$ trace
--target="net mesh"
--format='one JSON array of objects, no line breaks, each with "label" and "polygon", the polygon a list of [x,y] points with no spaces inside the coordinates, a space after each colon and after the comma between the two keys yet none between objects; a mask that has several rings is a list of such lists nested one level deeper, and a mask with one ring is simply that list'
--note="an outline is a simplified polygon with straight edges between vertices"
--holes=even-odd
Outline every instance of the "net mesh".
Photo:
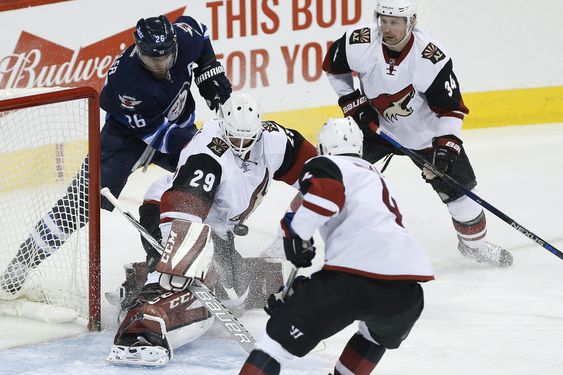
[{"label": "net mesh", "polygon": [[86,98],[22,109],[4,111],[0,102],[0,299],[8,300],[21,299],[73,309],[82,317],[88,317],[89,252],[87,196],[88,188],[88,103]]}]

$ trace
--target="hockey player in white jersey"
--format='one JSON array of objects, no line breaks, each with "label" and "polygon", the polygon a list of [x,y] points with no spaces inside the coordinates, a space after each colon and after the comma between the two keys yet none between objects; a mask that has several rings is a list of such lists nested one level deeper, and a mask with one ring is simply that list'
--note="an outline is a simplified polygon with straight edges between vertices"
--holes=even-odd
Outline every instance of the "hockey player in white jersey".
[{"label": "hockey player in white jersey", "polygon": [[[116,363],[163,365],[172,357],[173,349],[192,341],[208,329],[212,321],[210,313],[186,290],[191,278],[178,277],[178,273],[200,278],[212,291],[219,284],[230,298],[232,292],[242,299],[249,298],[251,278],[263,278],[258,272],[263,265],[259,260],[247,261],[234,249],[233,232],[243,235],[246,229],[244,222],[262,200],[274,180],[297,186],[298,177],[305,161],[316,155],[315,147],[296,131],[287,129],[272,121],[262,121],[260,106],[254,97],[242,94],[233,94],[222,107],[223,117],[207,121],[181,153],[176,173],[157,180],[149,189],[144,199],[160,206],[160,224],[165,252],[159,256],[155,270],[149,263],[149,272],[145,286],[122,322],[117,334],[108,361]],[[276,289],[272,289],[260,300],[260,306],[264,305],[267,296]],[[282,282],[281,277],[275,288]],[[260,290],[268,286],[262,285]]]},{"label": "hockey player in white jersey", "polygon": [[243,375],[274,375],[280,373],[281,364],[288,360],[306,355],[322,340],[331,336],[358,320],[359,327],[344,349],[334,369],[334,374],[369,375],[386,350],[397,348],[407,336],[423,310],[423,292],[420,282],[434,280],[431,265],[424,251],[403,226],[401,213],[391,190],[380,173],[368,161],[362,160],[362,133],[351,116],[340,119],[329,119],[320,132],[317,145],[319,156],[305,163],[299,182],[303,203],[295,213],[287,213],[281,222],[284,233],[284,246],[286,257],[298,267],[311,266],[315,251],[312,238],[314,231],[318,228],[325,245],[325,258],[323,268],[309,278],[298,277],[285,300],[280,299],[281,293],[269,297],[266,310],[271,316],[267,324],[265,333],[249,356],[240,372]]},{"label": "hockey player in white jersey", "polygon": [[[356,27],[348,31],[330,47],[323,63],[323,67],[333,88],[339,96],[338,102],[345,114],[353,117],[364,132],[364,159],[374,163],[387,156],[386,167],[392,154],[402,154],[388,142],[375,133],[378,126],[404,146],[413,150],[471,191],[477,185],[475,175],[460,139],[462,121],[468,110],[464,104],[450,55],[440,43],[416,27],[417,21],[415,0],[376,0],[375,23]],[[507,250],[486,241],[486,219],[483,209],[476,203],[431,174],[424,172],[423,176],[448,207],[459,240],[458,249],[463,255],[494,266],[505,267],[512,265],[513,257]],[[354,87],[352,72],[357,72],[360,84],[359,90]]]}]

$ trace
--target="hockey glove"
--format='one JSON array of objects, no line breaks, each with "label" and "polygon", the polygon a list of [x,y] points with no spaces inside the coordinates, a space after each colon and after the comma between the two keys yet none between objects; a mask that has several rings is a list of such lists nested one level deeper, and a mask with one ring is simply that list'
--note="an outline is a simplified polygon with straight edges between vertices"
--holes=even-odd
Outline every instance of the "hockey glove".
[{"label": "hockey glove", "polygon": [[461,152],[462,146],[462,141],[454,135],[447,135],[445,136],[437,137],[433,139],[433,163],[436,167],[436,168],[445,173],[451,172],[455,161]]},{"label": "hockey glove", "polygon": [[[461,152],[462,146],[462,141],[454,135],[444,135],[446,136],[435,137],[432,142],[433,148],[432,162],[437,169],[444,173],[451,173],[455,162]],[[423,176],[427,182],[431,180],[436,176],[428,170],[423,170]]]},{"label": "hockey glove", "polygon": [[264,310],[267,314],[271,316],[284,304],[286,300],[294,294],[295,290],[304,285],[307,281],[311,280],[307,277],[303,276],[297,276],[292,283],[284,298],[282,298],[283,291],[284,287],[281,287],[278,292],[270,295],[265,306],[264,305]]},{"label": "hockey glove", "polygon": [[308,267],[312,265],[312,260],[315,255],[315,250],[313,238],[305,240],[298,236],[291,228],[291,223],[294,216],[294,212],[287,212],[281,220],[281,227],[284,233],[283,241],[286,258],[297,267]]},{"label": "hockey glove", "polygon": [[368,98],[357,89],[352,93],[343,96],[339,98],[338,103],[343,112],[344,116],[351,116],[356,122],[360,128],[365,132],[376,132],[379,125],[379,120],[378,113],[375,108],[373,108],[369,102]]},{"label": "hockey glove", "polygon": [[225,74],[225,70],[221,63],[216,60],[212,60],[201,66],[194,68],[195,82],[198,87],[201,96],[205,99],[208,106],[211,110],[218,110],[218,103],[222,104],[228,99],[232,91],[232,86]]}]

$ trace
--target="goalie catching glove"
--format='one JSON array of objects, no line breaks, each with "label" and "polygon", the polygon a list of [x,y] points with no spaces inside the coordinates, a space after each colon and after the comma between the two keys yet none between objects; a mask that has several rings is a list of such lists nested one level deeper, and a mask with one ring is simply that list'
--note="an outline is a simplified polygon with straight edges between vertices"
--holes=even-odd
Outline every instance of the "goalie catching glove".
[{"label": "goalie catching glove", "polygon": [[313,238],[305,240],[295,233],[291,227],[291,223],[295,214],[292,212],[287,212],[281,220],[281,227],[284,234],[283,241],[286,258],[297,267],[308,267],[312,265],[312,260],[315,255],[315,250]]},{"label": "goalie catching glove", "polygon": [[216,60],[212,60],[198,67],[194,68],[195,82],[198,87],[201,96],[205,99],[208,106],[211,110],[217,110],[219,104],[224,104],[227,99],[229,98],[232,91],[232,87],[230,82],[226,76],[224,67]]},{"label": "goalie catching glove", "polygon": [[353,118],[364,133],[376,132],[379,125],[379,121],[378,112],[371,105],[368,98],[357,89],[353,92],[343,96],[338,99],[338,103],[342,110],[345,117],[349,116]]}]

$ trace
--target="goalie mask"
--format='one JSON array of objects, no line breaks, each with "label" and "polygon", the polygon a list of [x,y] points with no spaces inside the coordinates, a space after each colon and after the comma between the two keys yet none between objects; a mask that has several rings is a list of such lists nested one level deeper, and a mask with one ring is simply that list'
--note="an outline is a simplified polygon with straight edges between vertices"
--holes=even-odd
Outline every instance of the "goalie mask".
[{"label": "goalie mask", "polygon": [[416,0],[377,0],[375,14],[375,18],[381,31],[381,20],[380,16],[399,17],[405,18],[406,22],[406,30],[405,35],[402,40],[395,44],[391,45],[383,41],[383,43],[389,47],[403,43],[408,38],[416,23]]},{"label": "goalie mask", "polygon": [[222,113],[223,117],[221,124],[224,139],[233,151],[239,158],[244,159],[255,143],[259,140],[262,133],[261,109],[256,99],[252,96],[244,94],[233,94],[222,106]]},{"label": "goalie mask", "polygon": [[354,120],[350,117],[343,118],[329,118],[321,129],[318,137],[317,148],[319,155],[330,155],[353,154],[362,157],[363,145],[363,134],[362,132]]},{"label": "goalie mask", "polygon": [[162,15],[158,17],[152,17],[145,19],[140,19],[137,23],[134,36],[137,54],[142,64],[159,79],[167,78],[169,69],[175,64],[177,53],[177,37],[173,25],[169,22],[167,18]]}]

